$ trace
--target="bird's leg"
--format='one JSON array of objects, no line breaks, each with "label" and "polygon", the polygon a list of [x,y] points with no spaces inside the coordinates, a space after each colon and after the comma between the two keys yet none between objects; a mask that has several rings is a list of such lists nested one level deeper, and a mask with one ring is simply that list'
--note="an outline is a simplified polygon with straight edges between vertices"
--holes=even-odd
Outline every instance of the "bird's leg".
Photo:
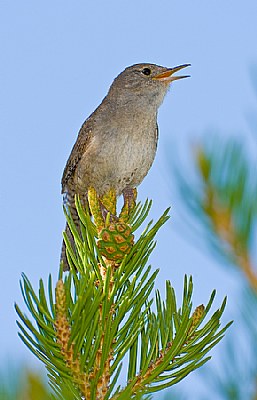
[{"label": "bird's leg", "polygon": [[105,207],[101,201],[99,201],[100,205],[101,213],[104,220],[105,222],[108,212],[109,212],[106,207]]},{"label": "bird's leg", "polygon": [[123,191],[124,205],[126,205],[127,204],[130,211],[134,206],[135,204],[135,196],[134,189],[129,187],[126,187]]},{"label": "bird's leg", "polygon": [[[101,200],[99,200],[100,207],[102,216],[104,221],[106,221],[107,215],[110,211],[105,207]],[[113,222],[118,220],[117,216],[112,214],[111,212],[110,215],[110,222]]]}]

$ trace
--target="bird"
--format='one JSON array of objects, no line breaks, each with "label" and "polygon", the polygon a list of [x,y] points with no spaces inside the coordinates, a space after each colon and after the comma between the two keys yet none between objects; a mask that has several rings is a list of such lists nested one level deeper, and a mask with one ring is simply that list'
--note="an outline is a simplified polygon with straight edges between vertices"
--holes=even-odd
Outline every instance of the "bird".
[{"label": "bird", "polygon": [[[191,65],[185,64],[170,68],[148,63],[139,63],[128,67],[115,78],[106,96],[98,107],[85,121],[79,131],[77,139],[72,149],[64,170],[61,183],[65,202],[76,225],[80,226],[75,205],[75,195],[79,196],[82,201],[87,201],[87,189],[93,186],[100,198],[112,188],[116,191],[117,197],[123,194],[124,200],[130,202],[133,195],[133,189],[139,185],[147,174],[154,160],[157,148],[158,134],[157,113],[172,82],[190,76],[188,75],[173,75],[177,72]],[[61,256],[64,272],[70,269],[67,261],[65,244],[63,241]],[[71,243],[72,236],[67,223],[65,230]]]}]

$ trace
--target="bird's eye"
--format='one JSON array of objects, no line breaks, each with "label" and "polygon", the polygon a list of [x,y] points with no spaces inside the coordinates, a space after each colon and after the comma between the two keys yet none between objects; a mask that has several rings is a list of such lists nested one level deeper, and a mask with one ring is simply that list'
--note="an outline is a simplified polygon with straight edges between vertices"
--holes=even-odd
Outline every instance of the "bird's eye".
[{"label": "bird's eye", "polygon": [[143,74],[146,75],[150,75],[151,74],[151,70],[148,68],[144,68],[142,71]]}]

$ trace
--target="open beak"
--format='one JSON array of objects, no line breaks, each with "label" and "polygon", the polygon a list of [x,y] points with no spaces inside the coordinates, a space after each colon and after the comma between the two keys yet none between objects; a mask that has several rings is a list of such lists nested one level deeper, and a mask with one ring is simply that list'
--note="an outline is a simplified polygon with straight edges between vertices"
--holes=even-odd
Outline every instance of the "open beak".
[{"label": "open beak", "polygon": [[163,81],[169,83],[176,80],[186,78],[191,76],[189,75],[174,76],[173,74],[182,69],[187,67],[191,65],[192,64],[184,64],[173,68],[171,68],[167,69],[163,72],[154,76],[152,79],[155,80]]}]

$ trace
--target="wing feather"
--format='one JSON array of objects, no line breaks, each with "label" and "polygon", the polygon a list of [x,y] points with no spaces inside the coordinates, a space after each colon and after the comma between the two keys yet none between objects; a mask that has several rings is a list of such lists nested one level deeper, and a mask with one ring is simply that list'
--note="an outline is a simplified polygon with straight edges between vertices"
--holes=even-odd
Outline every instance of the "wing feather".
[{"label": "wing feather", "polygon": [[86,150],[90,143],[92,136],[92,127],[86,121],[82,126],[80,130],[76,141],[73,147],[65,167],[62,178],[61,182],[62,186],[62,193],[64,193],[67,185],[72,178],[79,162]]}]

